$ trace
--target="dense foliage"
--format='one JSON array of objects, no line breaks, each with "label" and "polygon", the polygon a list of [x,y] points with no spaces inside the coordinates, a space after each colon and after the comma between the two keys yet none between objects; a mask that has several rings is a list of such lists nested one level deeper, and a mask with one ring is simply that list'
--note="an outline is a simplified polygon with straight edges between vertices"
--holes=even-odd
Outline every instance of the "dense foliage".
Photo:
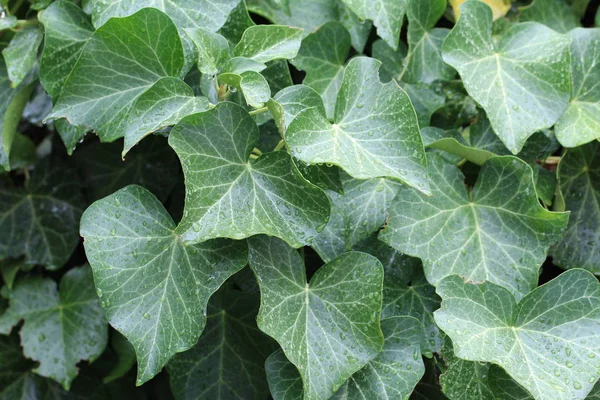
[{"label": "dense foliage", "polygon": [[583,0],[283,0],[0,0],[0,390],[0,399],[173,399],[315,400],[334,399],[567,400],[600,398],[600,181],[600,27],[599,4]]}]

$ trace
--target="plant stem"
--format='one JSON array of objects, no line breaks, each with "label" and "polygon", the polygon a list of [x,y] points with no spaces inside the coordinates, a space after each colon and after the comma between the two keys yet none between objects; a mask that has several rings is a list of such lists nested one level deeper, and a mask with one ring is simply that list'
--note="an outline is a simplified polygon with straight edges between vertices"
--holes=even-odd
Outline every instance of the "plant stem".
[{"label": "plant stem", "polygon": [[284,139],[280,140],[276,146],[273,151],[278,151],[282,149],[285,145],[285,141],[283,140]]},{"label": "plant stem", "polygon": [[252,151],[255,155],[260,156],[263,154],[261,150],[260,149],[255,147]]},{"label": "plant stem", "polygon": [[253,110],[248,113],[251,115],[255,115],[263,113],[268,111],[268,107],[264,107]]}]

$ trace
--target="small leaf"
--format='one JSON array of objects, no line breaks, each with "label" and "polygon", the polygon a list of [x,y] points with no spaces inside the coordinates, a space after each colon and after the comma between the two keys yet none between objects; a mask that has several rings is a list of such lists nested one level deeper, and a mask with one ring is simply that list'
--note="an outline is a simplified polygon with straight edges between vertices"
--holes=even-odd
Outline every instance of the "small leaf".
[{"label": "small leaf", "polygon": [[229,45],[226,38],[218,34],[213,33],[201,28],[192,28],[185,30],[187,34],[195,44],[199,54],[198,65],[199,70],[204,74],[217,74],[221,68],[229,58]]},{"label": "small leaf", "polygon": [[233,49],[232,54],[235,57],[246,57],[258,62],[263,63],[278,59],[290,59],[295,57],[299,49],[302,35],[302,29],[287,26],[271,25],[258,25],[247,28],[240,41]]},{"label": "small leaf", "polygon": [[483,166],[474,189],[469,193],[463,182],[465,178],[457,167],[448,164],[433,153],[429,158],[431,186],[433,196],[428,197],[410,188],[402,186],[392,204],[388,225],[379,238],[401,252],[422,259],[427,280],[436,286],[446,275],[458,274],[476,282],[491,281],[511,289],[517,298],[524,296],[537,285],[539,268],[545,259],[548,247],[559,239],[567,223],[568,214],[551,212],[542,207],[538,201],[531,168],[521,160],[511,156],[490,158]]},{"label": "small leaf", "polygon": [[559,118],[567,107],[570,89],[569,78],[570,74],[568,49],[570,41],[566,36],[559,34],[540,24],[528,22],[514,25],[497,41],[492,40],[492,12],[487,5],[479,1],[467,1],[461,7],[461,17],[444,42],[443,47],[443,60],[457,69],[469,94],[486,111],[495,132],[513,154],[518,154],[528,137],[540,130],[551,127]]},{"label": "small leaf", "polygon": [[20,83],[24,81],[27,75],[33,68],[37,61],[38,51],[44,35],[41,29],[37,26],[28,26],[18,31],[12,39],[7,47],[2,50],[2,54],[6,63],[9,78],[13,87],[17,87]]},{"label": "small leaf", "polygon": [[[283,127],[279,126],[280,132],[285,132],[294,118],[301,112],[309,108],[317,108],[323,114],[325,114],[325,110],[322,99],[317,92],[309,86],[301,85],[294,85],[285,88],[277,93],[273,98],[274,101],[281,106],[284,114],[280,117],[283,118],[284,125]],[[277,117],[274,122],[279,123]]]},{"label": "small leaf", "polygon": [[383,336],[379,327],[379,319],[381,307],[381,291],[383,280],[383,268],[377,259],[365,253],[351,252],[342,255],[319,269],[308,283],[300,254],[278,239],[262,236],[249,239],[250,253],[250,265],[257,277],[261,291],[261,305],[257,321],[261,330],[277,340],[288,358],[299,370],[303,380],[304,399],[328,399],[353,374],[378,355],[383,345]]},{"label": "small leaf", "polygon": [[117,355],[118,357],[118,361],[104,378],[103,383],[107,384],[122,377],[129,372],[130,369],[135,365],[136,359],[135,351],[133,347],[125,337],[114,330],[111,334],[111,346]]},{"label": "small leaf", "polygon": [[239,239],[262,233],[280,237],[296,248],[309,243],[325,225],[329,214],[329,201],[322,191],[304,179],[285,152],[275,152],[266,154],[253,161],[248,158],[259,137],[259,132],[253,119],[242,107],[226,101],[217,105],[213,110],[193,115],[180,122],[170,133],[169,142],[180,158],[186,180],[186,207],[183,219],[177,229],[186,243],[195,243],[217,237],[227,237]]},{"label": "small leaf", "polygon": [[244,242],[214,241],[195,246],[183,244],[180,237],[175,233],[175,224],[160,202],[148,191],[139,186],[131,185],[91,205],[84,213],[81,220],[81,234],[84,238],[84,246],[94,273],[96,288],[109,323],[126,337],[135,349],[138,362],[138,386],[157,374],[173,355],[191,348],[197,341],[205,325],[207,301],[228,277],[242,268],[246,262],[246,251]]},{"label": "small leaf", "polygon": [[600,285],[595,277],[587,271],[574,269],[564,273],[548,283],[537,288],[523,298],[518,305],[510,291],[491,282],[480,284],[467,283],[455,275],[447,277],[440,283],[437,289],[442,299],[442,307],[434,313],[436,322],[452,340],[456,356],[466,360],[491,362],[500,365],[516,381],[524,387],[538,400],[547,399],[584,399],[594,386],[600,372],[596,360],[600,355],[600,336],[597,327],[600,322]]},{"label": "small leaf", "polygon": [[521,8],[518,17],[520,21],[532,21],[541,23],[560,33],[566,33],[580,26],[579,17],[574,9],[566,2],[559,0],[537,0],[528,6]]},{"label": "small leaf", "polygon": [[9,296],[11,306],[0,318],[0,333],[8,334],[12,326],[21,319],[25,321],[20,331],[21,342],[25,356],[41,363],[34,372],[59,382],[67,391],[78,372],[76,365],[80,360],[95,360],[106,348],[108,333],[107,324],[93,287],[92,273],[88,266],[69,270],[62,278],[59,292],[54,281],[37,277],[28,277],[17,282]]},{"label": "small leaf", "polygon": [[[505,0],[480,0],[491,8],[493,16],[493,20],[495,21],[504,16],[510,9],[510,2]],[[458,20],[461,14],[462,4],[467,0],[448,0],[453,9],[456,20]]]},{"label": "small leaf", "polygon": [[429,192],[427,180],[425,155],[419,131],[416,115],[407,94],[393,82],[382,84],[378,77],[379,61],[365,57],[359,57],[350,61],[345,70],[341,88],[337,99],[334,124],[330,123],[316,108],[311,108],[299,114],[292,122],[286,135],[286,141],[295,157],[308,163],[331,163],[339,166],[354,178],[361,179],[388,177],[400,180],[427,193]]}]

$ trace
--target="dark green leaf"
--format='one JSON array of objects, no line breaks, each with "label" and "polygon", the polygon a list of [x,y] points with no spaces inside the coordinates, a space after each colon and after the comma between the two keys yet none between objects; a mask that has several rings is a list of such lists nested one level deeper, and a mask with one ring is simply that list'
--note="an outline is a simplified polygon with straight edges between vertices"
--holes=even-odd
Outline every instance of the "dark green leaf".
[{"label": "dark green leaf", "polygon": [[7,66],[8,76],[11,82],[12,87],[16,87],[25,79],[27,75],[33,68],[37,61],[38,50],[43,38],[43,31],[37,26],[29,26],[18,31],[12,39],[9,45],[1,51]]}]

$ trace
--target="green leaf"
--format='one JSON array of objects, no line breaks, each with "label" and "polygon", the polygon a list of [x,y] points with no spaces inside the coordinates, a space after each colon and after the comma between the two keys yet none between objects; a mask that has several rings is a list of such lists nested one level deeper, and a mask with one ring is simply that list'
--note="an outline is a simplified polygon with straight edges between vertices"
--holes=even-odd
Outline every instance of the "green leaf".
[{"label": "green leaf", "polygon": [[[323,114],[325,114],[325,110],[322,99],[317,92],[309,86],[301,85],[294,85],[285,88],[277,93],[273,98],[274,101],[282,107],[284,114],[282,117],[284,122],[283,128],[279,127],[280,131],[285,132],[295,117],[301,112],[309,108],[316,108]],[[274,122],[278,123],[277,117]]]},{"label": "green leaf", "polygon": [[[177,77],[181,73],[184,61],[181,43],[175,25],[166,15],[156,9],[146,8],[126,18],[115,18],[110,20],[95,31],[83,49],[49,118],[66,118],[75,125],[81,125],[94,129],[103,141],[112,141],[123,136],[123,125],[138,97],[160,79],[168,76]],[[106,64],[106,57],[113,58],[119,62]],[[143,35],[138,34],[143,30],[148,32]]]},{"label": "green leaf", "polygon": [[571,100],[566,110],[556,124],[555,129],[557,138],[564,147],[575,147],[600,138],[598,127],[600,123],[600,87],[596,84],[600,78],[600,48],[598,44],[600,40],[600,29],[591,29],[577,28],[568,33],[572,43],[570,48],[571,52]]},{"label": "green leaf", "polygon": [[44,48],[40,65],[40,82],[54,101],[58,100],[64,86],[84,47],[92,35],[93,29],[88,16],[73,2],[65,0],[57,0],[46,9],[39,13],[39,19],[44,27]]},{"label": "green leaf", "polygon": [[461,17],[443,44],[443,60],[457,69],[469,94],[486,111],[495,132],[514,155],[520,151],[528,137],[540,130],[551,127],[559,118],[568,105],[570,87],[569,78],[569,39],[540,24],[530,22],[513,25],[497,42],[492,39],[492,10],[485,4],[479,1],[467,1],[461,5]]},{"label": "green leaf", "polygon": [[183,219],[176,230],[186,243],[195,243],[217,237],[227,237],[239,239],[262,233],[280,237],[296,248],[309,243],[325,225],[329,214],[329,202],[323,192],[302,177],[288,155],[283,152],[268,153],[255,160],[248,159],[258,140],[259,132],[253,119],[242,107],[226,101],[217,105],[213,110],[188,117],[181,122],[170,132],[169,143],[180,158],[186,180],[186,207]]},{"label": "green leaf", "polygon": [[240,74],[226,73],[219,75],[218,80],[231,86],[239,88],[244,96],[246,103],[252,107],[257,108],[261,108],[270,99],[271,91],[268,83],[264,77],[259,72],[251,71],[245,71]]},{"label": "green leaf", "polygon": [[600,337],[597,327],[600,322],[600,285],[595,277],[587,271],[574,269],[566,272],[548,283],[537,288],[523,298],[518,305],[513,295],[508,289],[490,282],[479,284],[466,283],[458,276],[449,276],[439,284],[437,290],[442,299],[442,307],[434,313],[436,322],[452,340],[456,355],[465,360],[490,362],[500,365],[516,381],[524,387],[537,399],[584,399],[598,379],[599,367],[596,358],[600,356]]},{"label": "green leaf", "polygon": [[282,350],[278,349],[268,357],[265,363],[265,369],[271,395],[274,400],[299,400],[303,398],[303,383],[297,368],[288,360]]},{"label": "green leaf", "polygon": [[331,216],[327,225],[323,231],[315,237],[312,246],[326,262],[353,248],[357,243],[368,237],[385,224],[389,207],[401,184],[392,180],[381,178],[362,180],[354,179],[342,172],[341,177],[343,195],[331,191],[327,192],[332,205]]},{"label": "green leaf", "polygon": [[62,118],[55,121],[54,126],[65,146],[68,155],[72,155],[77,145],[82,142],[88,130],[87,128],[73,125],[69,123],[66,119]]},{"label": "green leaf", "polygon": [[6,63],[8,75],[13,87],[17,87],[20,83],[24,81],[27,75],[35,65],[37,61],[38,50],[43,38],[43,31],[37,26],[28,26],[18,31],[12,39],[7,47],[2,50],[2,54]]},{"label": "green leaf", "polygon": [[186,116],[209,109],[209,100],[204,97],[195,97],[192,89],[180,79],[172,77],[166,77],[161,79],[139,96],[133,105],[129,116],[123,127],[125,141],[122,155],[123,157],[144,138],[153,132],[177,123]]},{"label": "green leaf", "polygon": [[402,80],[411,83],[430,83],[437,80],[452,80],[455,75],[454,69],[442,61],[442,44],[450,30],[443,28],[434,28],[437,22],[445,12],[447,3],[445,0],[408,0],[407,15],[409,24],[407,33],[408,43],[408,53],[404,62],[404,68],[400,75]]},{"label": "green leaf", "polygon": [[398,179],[427,193],[429,192],[426,169],[426,160],[415,111],[406,93],[393,82],[382,84],[378,77],[379,61],[365,57],[359,57],[350,61],[345,70],[335,109],[335,124],[330,123],[315,107],[300,113],[292,122],[286,135],[286,141],[295,157],[308,163],[331,163],[339,166],[354,178],[361,179],[388,177]]},{"label": "green leaf", "polygon": [[33,372],[58,381],[67,391],[78,372],[76,365],[80,360],[95,360],[106,348],[108,333],[107,324],[94,289],[91,270],[88,266],[70,269],[61,279],[59,291],[55,282],[50,279],[32,276],[19,281],[10,293],[10,308],[0,318],[0,333],[7,334],[20,319],[25,321],[20,331],[21,342],[25,356],[41,363]]},{"label": "green leaf", "polygon": [[84,213],[81,220],[81,234],[84,238],[85,250],[93,270],[97,291],[107,318],[111,325],[125,336],[135,348],[138,362],[138,373],[137,384],[140,385],[156,375],[174,354],[191,348],[197,341],[205,325],[207,301],[228,277],[242,268],[246,262],[246,251],[244,242],[214,241],[195,246],[183,244],[180,237],[175,233],[175,224],[160,202],[148,191],[139,186],[130,185],[91,205]]},{"label": "green leaf", "polygon": [[151,136],[129,153],[127,159],[122,159],[119,154],[121,142],[102,144],[96,141],[85,146],[75,153],[74,158],[79,170],[83,173],[86,190],[86,196],[90,202],[103,198],[130,184],[137,184],[146,188],[156,196],[159,200],[164,202],[171,193],[179,177],[179,166],[176,154],[168,146],[165,138],[158,136]]},{"label": "green leaf", "polygon": [[408,0],[375,0],[371,1],[365,0],[342,0],[345,4],[361,18],[372,20],[377,29],[378,35],[392,48],[397,49],[399,42],[400,32],[407,6]]},{"label": "green leaf", "polygon": [[566,33],[580,26],[579,17],[575,11],[567,2],[559,0],[537,0],[529,6],[521,9],[519,15],[519,21],[532,21],[541,23],[560,33]]},{"label": "green leaf", "polygon": [[560,188],[566,207],[571,213],[570,220],[564,235],[551,251],[554,263],[565,268],[584,268],[594,273],[600,273],[600,249],[598,245],[600,237],[600,144],[595,141],[584,146],[568,150],[559,163],[558,172],[558,177]]},{"label": "green leaf", "polygon": [[246,29],[255,25],[248,12],[246,5],[246,1],[240,1],[229,14],[226,23],[216,32],[218,33],[226,38],[233,44],[239,43]]},{"label": "green leaf", "polygon": [[280,240],[262,236],[249,239],[250,253],[250,265],[257,277],[261,291],[261,306],[257,319],[259,328],[278,341],[289,360],[299,369],[303,381],[304,399],[328,399],[354,373],[371,361],[382,350],[383,338],[379,325],[383,271],[381,264],[376,258],[365,253],[347,252],[319,269],[308,283],[300,255]]},{"label": "green leaf", "polygon": [[551,212],[542,207],[538,201],[531,168],[521,160],[511,156],[490,158],[483,166],[475,186],[469,193],[463,182],[465,178],[457,167],[448,164],[438,156],[432,154],[429,159],[432,196],[428,197],[408,187],[401,187],[390,209],[391,216],[386,228],[380,235],[380,239],[401,252],[422,259],[427,280],[436,286],[447,275],[457,274],[476,282],[491,281],[511,289],[517,298],[521,298],[532,290],[537,285],[539,268],[545,259],[548,247],[559,239],[567,223],[568,213]]},{"label": "green leaf", "polygon": [[67,165],[47,157],[36,165],[33,175],[26,183],[24,188],[16,188],[4,184],[0,189],[0,258],[16,258],[24,256],[24,263],[30,265],[41,264],[52,270],[60,268],[66,263],[80,240],[77,232],[78,222],[81,215],[84,201],[80,191],[80,184],[75,170]]},{"label": "green leaf", "polygon": [[9,259],[5,259],[0,261],[0,274],[5,284],[8,289],[12,289],[14,282],[18,272],[20,271],[23,266],[22,260]]},{"label": "green leaf", "polygon": [[287,26],[273,25],[258,25],[247,28],[240,41],[233,49],[232,54],[235,57],[246,57],[258,62],[263,63],[278,59],[290,59],[295,57],[299,50],[302,36],[302,29]]},{"label": "green leaf", "polygon": [[198,69],[204,74],[217,74],[221,68],[229,58],[229,44],[224,37],[201,28],[193,28],[184,30],[195,44],[198,51]]},{"label": "green leaf", "polygon": [[348,56],[351,44],[350,36],[345,28],[338,21],[331,21],[322,26],[302,40],[302,44],[296,57],[292,60],[292,64],[297,68],[306,72],[303,84],[312,88],[322,97],[328,119],[333,117],[336,100],[342,81],[345,62]]},{"label": "green leaf", "polygon": [[208,315],[206,328],[197,345],[187,352],[176,355],[167,365],[172,390],[176,398],[187,399],[199,398],[222,399],[264,400],[269,394],[264,367],[267,356],[275,347],[273,342],[261,332],[256,325],[256,316],[259,306],[259,299],[256,294],[246,293],[224,286],[213,296],[208,306]]},{"label": "green leaf", "polygon": [[18,18],[15,16],[10,16],[4,15],[0,20],[0,31],[2,31],[14,28],[18,26]]},{"label": "green leaf", "polygon": [[431,117],[436,111],[444,106],[445,100],[443,95],[437,93],[431,88],[426,85],[416,84],[398,83],[398,85],[406,91],[415,109],[420,127],[425,127],[430,125]]},{"label": "green leaf", "polygon": [[109,374],[104,377],[103,383],[107,384],[122,377],[129,372],[130,369],[135,365],[136,359],[135,351],[133,347],[125,337],[114,330],[111,334],[111,346],[117,355],[118,357],[118,361],[110,371]]}]

